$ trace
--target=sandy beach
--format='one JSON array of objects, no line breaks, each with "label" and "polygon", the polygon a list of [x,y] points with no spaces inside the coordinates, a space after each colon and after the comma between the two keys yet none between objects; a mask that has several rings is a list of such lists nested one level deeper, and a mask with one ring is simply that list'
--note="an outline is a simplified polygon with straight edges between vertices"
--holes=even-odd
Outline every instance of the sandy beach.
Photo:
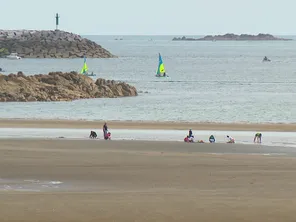
[{"label": "sandy beach", "polygon": [[[296,158],[290,156],[263,156],[262,151],[266,152],[277,148],[231,144],[189,144],[174,142],[114,141],[84,140],[55,140],[1,139],[0,144],[0,190],[1,200],[0,205],[1,221],[124,221],[249,221],[295,221],[296,196],[295,185]],[[30,185],[30,180],[41,181],[62,181],[60,188],[50,189],[37,184]],[[12,187],[21,186],[24,182],[40,191],[14,191]]]},{"label": "sandy beach", "polygon": [[[125,121],[108,121],[108,127],[115,129],[153,129],[176,130],[187,130],[190,128],[194,130],[221,130],[244,131],[265,131],[288,132],[296,132],[296,124],[277,124],[257,123],[259,124],[251,123],[216,123],[174,122],[153,122]],[[36,120],[14,119],[0,119],[0,128],[67,128],[86,129],[101,128],[104,123],[103,121],[94,121],[72,120]]]}]

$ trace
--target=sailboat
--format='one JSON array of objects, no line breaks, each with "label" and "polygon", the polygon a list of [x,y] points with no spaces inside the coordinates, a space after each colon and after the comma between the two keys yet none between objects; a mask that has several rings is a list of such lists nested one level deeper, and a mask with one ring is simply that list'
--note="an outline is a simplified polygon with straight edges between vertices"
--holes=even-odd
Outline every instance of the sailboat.
[{"label": "sailboat", "polygon": [[88,67],[86,63],[86,57],[84,57],[84,64],[81,70],[81,74],[82,74],[86,76],[95,76],[97,75],[92,72],[91,74],[88,74]]},{"label": "sailboat", "polygon": [[160,54],[159,52],[159,63],[157,71],[156,77],[168,77],[168,75],[166,75],[165,67],[164,66],[161,55]]}]

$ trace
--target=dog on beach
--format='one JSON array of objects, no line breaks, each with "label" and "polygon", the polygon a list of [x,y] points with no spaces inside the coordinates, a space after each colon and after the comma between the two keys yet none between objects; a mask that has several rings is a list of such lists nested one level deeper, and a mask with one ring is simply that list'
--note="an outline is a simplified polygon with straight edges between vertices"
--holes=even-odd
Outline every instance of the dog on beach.
[{"label": "dog on beach", "polygon": [[93,139],[97,138],[97,135],[95,131],[91,131],[89,137],[89,138]]}]

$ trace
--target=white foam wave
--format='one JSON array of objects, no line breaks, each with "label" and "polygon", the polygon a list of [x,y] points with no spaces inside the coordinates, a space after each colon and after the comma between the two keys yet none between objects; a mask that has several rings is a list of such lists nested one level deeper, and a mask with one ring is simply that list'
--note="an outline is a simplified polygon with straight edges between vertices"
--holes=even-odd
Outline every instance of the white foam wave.
[{"label": "white foam wave", "polygon": [[55,185],[62,184],[64,182],[58,181],[51,181],[48,183]]},{"label": "white foam wave", "polygon": [[63,184],[63,182],[61,181],[43,181],[36,179],[16,180],[18,179],[1,179],[0,182],[3,184],[1,185],[0,186],[0,191],[27,191],[38,192],[42,190],[43,191],[54,189],[59,189],[61,184]]}]

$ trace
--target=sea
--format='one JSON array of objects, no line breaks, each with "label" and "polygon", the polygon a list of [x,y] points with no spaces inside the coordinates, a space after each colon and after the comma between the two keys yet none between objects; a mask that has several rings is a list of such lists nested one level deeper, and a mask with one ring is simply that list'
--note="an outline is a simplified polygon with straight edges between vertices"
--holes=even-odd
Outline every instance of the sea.
[{"label": "sea", "polygon": [[[98,78],[103,78],[126,82],[136,87],[139,93],[138,97],[88,99],[68,102],[12,102],[0,104],[0,118],[47,119],[76,119],[83,120],[170,121],[242,123],[296,123],[296,37],[290,35],[295,41],[217,41],[213,42],[203,41],[172,41],[173,36],[84,36],[96,42],[118,57],[110,59],[96,59],[88,58],[89,71],[96,73]],[[0,59],[0,67],[5,70],[3,74],[16,73],[21,70],[25,75],[44,74],[55,71],[80,71],[83,64],[83,59],[30,59],[14,60]],[[166,70],[169,78],[159,78],[155,77],[158,64],[158,53],[161,53]],[[264,56],[270,58],[272,62],[261,62]]]}]

